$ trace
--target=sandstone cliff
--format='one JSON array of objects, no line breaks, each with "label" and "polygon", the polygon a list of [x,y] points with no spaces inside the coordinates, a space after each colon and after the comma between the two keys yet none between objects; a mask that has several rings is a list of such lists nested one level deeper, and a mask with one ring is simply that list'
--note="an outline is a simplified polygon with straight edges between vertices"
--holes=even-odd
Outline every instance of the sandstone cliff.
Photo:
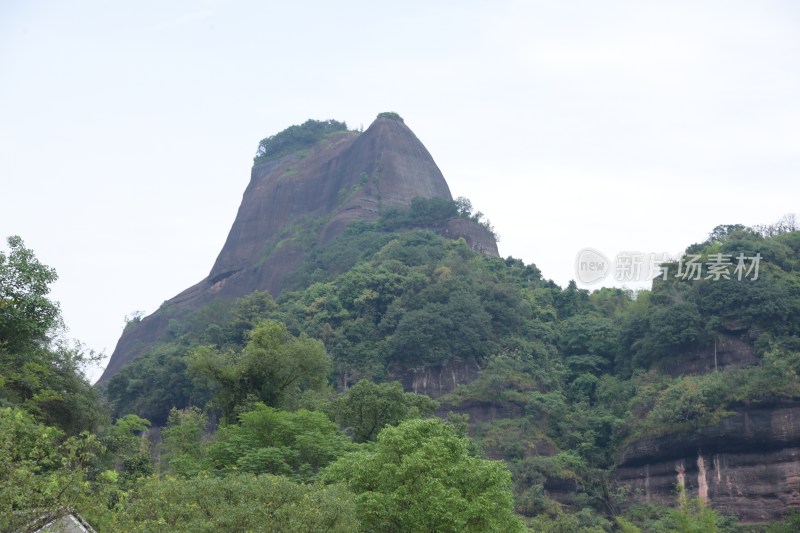
[{"label": "sandstone cliff", "polygon": [[617,473],[617,481],[631,489],[631,500],[675,505],[677,483],[682,482],[690,497],[697,497],[723,512],[735,515],[741,520],[749,522],[763,522],[779,520],[787,508],[800,506],[800,401],[776,400],[736,408],[734,414],[723,419],[718,424],[683,435],[668,435],[640,439],[629,445],[622,453]]},{"label": "sandstone cliff", "polygon": [[[166,302],[162,308],[123,333],[99,383],[104,383],[148,346],[164,336],[170,319],[200,308],[216,298],[237,298],[258,290],[266,290],[275,297],[281,292],[285,277],[303,262],[308,244],[296,238],[298,232],[314,229],[316,244],[325,245],[337,237],[351,221],[377,219],[382,208],[408,207],[414,197],[452,199],[448,185],[427,149],[401,120],[379,118],[363,133],[343,131],[328,135],[310,148],[296,151],[254,166],[237,215],[223,248],[207,277]],[[455,239],[462,238],[476,251],[497,256],[496,242],[490,232],[470,220],[453,221],[438,232],[444,236]]]}]

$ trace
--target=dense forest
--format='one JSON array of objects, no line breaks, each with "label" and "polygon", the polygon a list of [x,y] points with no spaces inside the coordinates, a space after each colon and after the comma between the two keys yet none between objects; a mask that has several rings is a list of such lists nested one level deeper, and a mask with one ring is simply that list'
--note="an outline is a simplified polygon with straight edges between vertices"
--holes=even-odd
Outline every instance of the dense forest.
[{"label": "dense forest", "polygon": [[[174,313],[167,337],[117,373],[103,389],[90,386],[82,373],[98,356],[64,337],[58,305],[47,297],[56,271],[40,263],[19,237],[9,237],[7,253],[0,253],[0,531],[32,531],[65,510],[76,510],[99,531],[453,531],[631,532],[798,531],[800,514],[789,512],[783,522],[744,526],[678,487],[671,505],[640,502],[613,475],[625,447],[643,437],[684,434],[719,423],[737,405],[800,397],[800,231],[787,224],[753,228],[737,225],[715,227],[706,241],[689,246],[680,262],[664,265],[670,275],[656,278],[651,290],[561,288],[521,260],[488,257],[434,232],[445,220],[461,217],[488,224],[469,202],[419,199],[406,210],[387,210],[377,221],[353,223],[332,243],[314,247],[277,300],[260,291],[237,300],[219,300],[192,314]],[[474,372],[474,378],[431,395],[414,393],[408,378],[428,369]],[[697,359],[724,344],[739,343],[749,357],[699,369]],[[707,264],[730,260],[730,268],[716,275],[686,275],[684,258]],[[736,257],[761,258],[757,275],[736,276]]]}]

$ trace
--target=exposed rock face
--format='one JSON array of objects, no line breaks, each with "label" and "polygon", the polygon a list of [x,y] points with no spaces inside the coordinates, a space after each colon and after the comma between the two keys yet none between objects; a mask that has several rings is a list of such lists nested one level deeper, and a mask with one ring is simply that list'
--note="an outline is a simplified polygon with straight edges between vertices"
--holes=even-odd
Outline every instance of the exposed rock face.
[{"label": "exposed rock face", "polygon": [[[407,207],[415,196],[452,199],[447,183],[427,150],[408,127],[396,120],[379,118],[361,135],[345,132],[315,146],[312,154],[299,158],[293,155],[254,166],[250,182],[224,247],[209,275],[210,280],[221,280],[252,266],[262,252],[266,240],[291,223],[307,215],[333,215],[319,234],[320,243],[327,243],[337,236],[350,221],[376,219],[380,209],[386,207]],[[268,283],[257,288],[276,294],[280,291],[280,275],[263,281]]]},{"label": "exposed rock face", "polygon": [[686,375],[700,375],[712,372],[716,369],[744,367],[759,364],[759,359],[754,353],[752,343],[744,332],[725,332],[720,334],[714,344],[699,347],[682,356],[678,362],[672,362],[664,366],[664,371],[674,377]]},{"label": "exposed rock face", "polygon": [[[254,166],[237,215],[225,244],[207,278],[172,298],[165,305],[173,314],[157,311],[123,333],[104,373],[98,382],[104,383],[148,346],[164,335],[170,318],[199,308],[216,298],[237,298],[258,290],[267,290],[275,297],[281,292],[285,276],[301,264],[307,250],[291,239],[293,224],[315,218],[324,221],[315,235],[319,244],[327,244],[340,234],[348,223],[358,220],[375,220],[383,207],[408,207],[414,197],[453,199],[447,183],[428,151],[403,122],[379,117],[364,133],[340,132],[329,136],[309,149],[293,153]],[[475,249],[497,256],[497,248],[492,235],[475,223],[464,221],[444,234],[453,238],[464,238]]]},{"label": "exposed rock face", "polygon": [[668,435],[637,440],[624,450],[617,472],[618,482],[633,489],[634,500],[674,505],[676,498],[675,485],[682,480],[690,497],[698,497],[724,513],[733,514],[743,521],[756,522],[779,520],[787,507],[800,506],[800,402],[774,401],[737,408],[733,415],[723,419],[713,427],[704,428],[683,436]]},{"label": "exposed rock face", "polygon": [[495,257],[499,256],[496,240],[493,234],[487,229],[472,221],[463,219],[454,219],[447,222],[447,224],[438,232],[441,236],[452,239],[464,238],[468,246],[474,251]]},{"label": "exposed rock face", "polygon": [[457,361],[449,361],[445,364],[415,369],[401,369],[400,372],[395,371],[393,377],[402,383],[405,390],[419,394],[424,394],[432,398],[438,398],[454,390],[457,386],[467,384],[477,378],[480,370],[477,364]]}]

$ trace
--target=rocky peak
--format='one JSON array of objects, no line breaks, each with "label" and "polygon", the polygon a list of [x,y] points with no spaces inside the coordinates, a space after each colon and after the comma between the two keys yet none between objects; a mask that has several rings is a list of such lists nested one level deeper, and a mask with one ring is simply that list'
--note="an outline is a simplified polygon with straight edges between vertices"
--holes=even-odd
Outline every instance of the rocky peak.
[{"label": "rocky peak", "polygon": [[[235,273],[256,263],[266,240],[284,227],[307,215],[327,215],[331,218],[319,234],[320,243],[327,243],[338,235],[349,222],[356,220],[374,220],[383,207],[407,207],[415,196],[452,199],[447,183],[426,148],[402,121],[388,118],[379,118],[360,135],[354,132],[341,132],[328,137],[313,147],[310,154],[292,153],[278,159],[255,165],[252,170],[251,179],[226,242],[209,276],[214,280]],[[260,288],[278,294],[280,285],[274,282]]]},{"label": "rocky peak", "polygon": [[[285,276],[301,264],[307,252],[301,245],[291,243],[292,227],[312,218],[324,221],[317,234],[317,244],[326,244],[338,236],[351,221],[377,219],[382,208],[408,207],[414,197],[452,199],[448,184],[427,149],[396,113],[381,113],[364,133],[345,130],[327,131],[312,145],[278,153],[274,157],[256,162],[236,217],[223,247],[207,278],[170,299],[164,307],[180,313],[198,309],[215,298],[237,298],[258,290],[267,290],[275,297],[281,292]],[[131,360],[164,335],[169,321],[164,312],[157,311],[123,334],[100,381],[105,382]],[[464,221],[442,233],[449,238],[465,238],[470,245],[483,253],[498,255],[495,240],[474,222]]]}]

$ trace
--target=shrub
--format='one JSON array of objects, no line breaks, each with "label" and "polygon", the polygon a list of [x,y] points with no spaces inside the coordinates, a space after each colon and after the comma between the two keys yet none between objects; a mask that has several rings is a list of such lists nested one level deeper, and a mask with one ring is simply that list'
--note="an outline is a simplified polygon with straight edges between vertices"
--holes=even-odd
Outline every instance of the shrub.
[{"label": "shrub", "polygon": [[301,125],[294,125],[274,135],[261,140],[254,158],[255,164],[280,157],[290,152],[309,147],[315,144],[328,134],[347,130],[346,122],[339,122],[333,119],[322,121],[309,119]]}]

